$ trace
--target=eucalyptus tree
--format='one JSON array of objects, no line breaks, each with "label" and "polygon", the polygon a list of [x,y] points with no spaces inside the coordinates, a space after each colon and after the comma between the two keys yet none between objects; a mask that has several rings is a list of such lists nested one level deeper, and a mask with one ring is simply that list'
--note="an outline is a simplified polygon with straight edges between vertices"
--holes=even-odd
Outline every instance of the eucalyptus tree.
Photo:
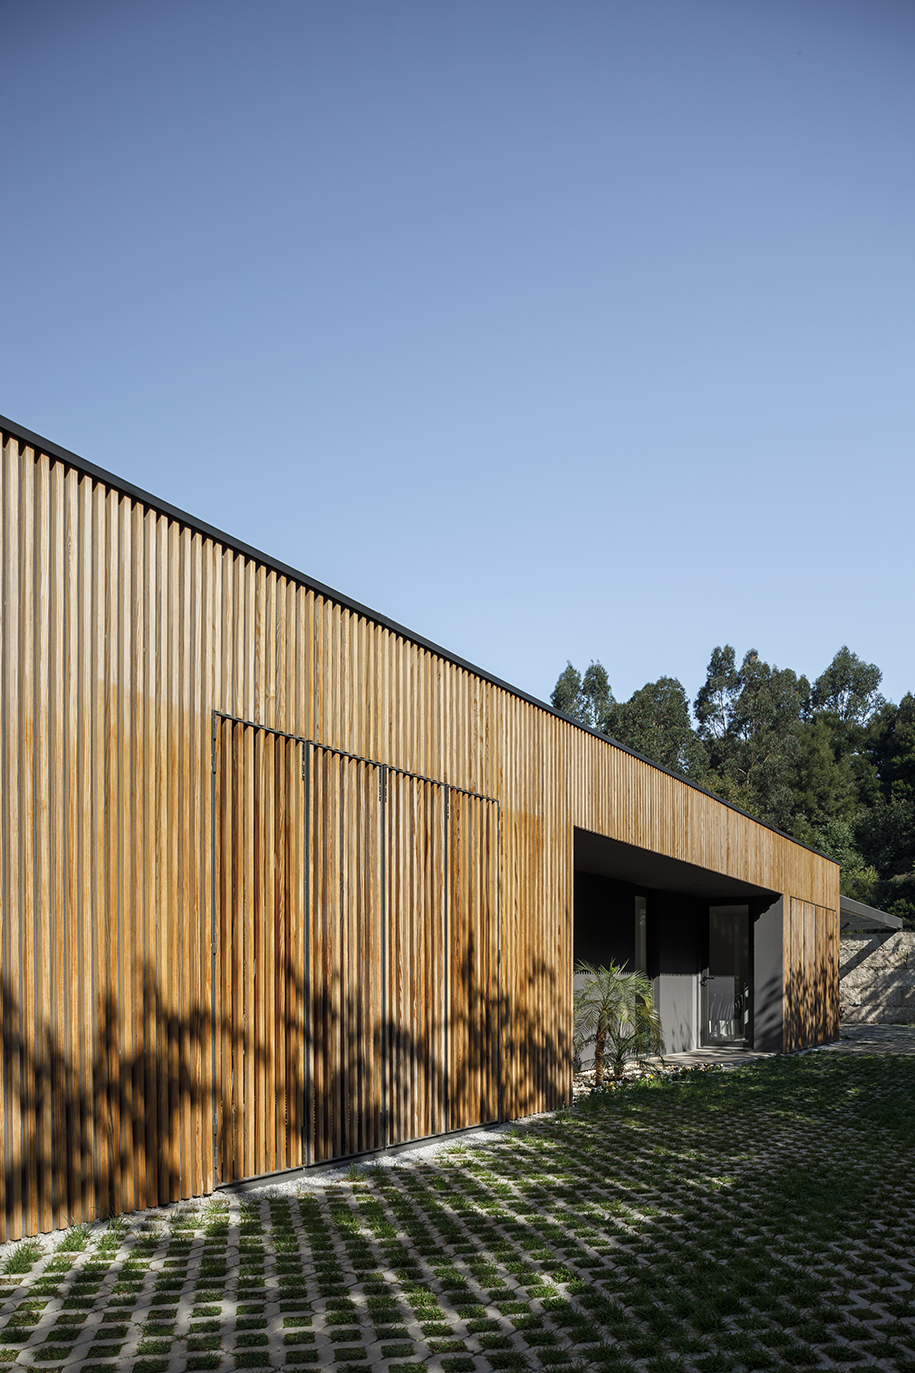
[{"label": "eucalyptus tree", "polygon": [[606,721],[614,702],[607,671],[599,661],[592,661],[583,675],[569,662],[559,677],[551,695],[551,704],[559,711],[589,727],[606,733]]},{"label": "eucalyptus tree", "polygon": [[676,678],[662,677],[635,691],[628,701],[615,703],[607,714],[607,730],[614,739],[650,759],[673,771],[701,780],[706,770],[706,753],[691,724],[688,701],[683,686]]},{"label": "eucalyptus tree", "polygon": [[705,680],[694,702],[698,736],[709,752],[709,788],[760,818],[783,829],[789,826],[794,809],[793,770],[801,751],[802,714],[810,692],[809,682],[789,669],[780,669],[764,662],[754,648],[747,651],[738,669],[732,645],[714,649]]}]

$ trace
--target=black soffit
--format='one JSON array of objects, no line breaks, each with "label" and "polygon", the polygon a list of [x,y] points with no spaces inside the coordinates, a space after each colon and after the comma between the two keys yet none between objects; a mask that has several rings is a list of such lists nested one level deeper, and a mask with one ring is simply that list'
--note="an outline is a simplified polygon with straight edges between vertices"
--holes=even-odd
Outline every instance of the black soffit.
[{"label": "black soffit", "polygon": [[771,831],[831,862],[836,861],[720,798],[686,778],[555,709],[551,706],[366,606],[216,528],[34,432],[0,414],[0,432],[55,459],[201,535],[259,564],[370,621],[477,677],[629,755]]},{"label": "black soffit", "polygon": [[574,834],[574,869],[632,884],[636,887],[676,893],[680,895],[712,900],[737,899],[743,901],[759,896],[775,899],[779,895],[769,889],[745,882],[687,862],[669,857],[588,831],[576,828]]}]

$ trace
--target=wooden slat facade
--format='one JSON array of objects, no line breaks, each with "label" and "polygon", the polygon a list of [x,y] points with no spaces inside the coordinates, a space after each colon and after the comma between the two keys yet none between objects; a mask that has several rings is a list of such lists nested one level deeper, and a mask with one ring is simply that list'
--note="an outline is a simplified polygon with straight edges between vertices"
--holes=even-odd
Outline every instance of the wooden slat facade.
[{"label": "wooden slat facade", "polygon": [[4,430],[0,490],[0,769],[0,887],[3,1050],[0,1066],[0,1240],[211,1191],[217,1183],[559,1105],[570,1093],[573,830],[577,826],[783,894],[786,1048],[822,1041],[837,1029],[837,865],[424,644],[62,456]]},{"label": "wooden slat facade", "polygon": [[834,1039],[838,1032],[838,981],[835,975],[839,953],[839,921],[838,898],[834,909],[792,896],[786,904],[784,923],[783,965],[785,990],[784,1043],[785,1050],[793,1050]]}]

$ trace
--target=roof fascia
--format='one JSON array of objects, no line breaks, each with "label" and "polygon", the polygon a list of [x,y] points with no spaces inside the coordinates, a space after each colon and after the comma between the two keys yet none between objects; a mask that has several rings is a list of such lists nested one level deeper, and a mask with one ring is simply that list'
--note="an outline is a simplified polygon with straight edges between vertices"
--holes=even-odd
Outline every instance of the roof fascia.
[{"label": "roof fascia", "polygon": [[900,917],[845,896],[840,896],[840,914],[855,918],[867,920],[872,925],[880,928],[902,930],[904,920]]}]

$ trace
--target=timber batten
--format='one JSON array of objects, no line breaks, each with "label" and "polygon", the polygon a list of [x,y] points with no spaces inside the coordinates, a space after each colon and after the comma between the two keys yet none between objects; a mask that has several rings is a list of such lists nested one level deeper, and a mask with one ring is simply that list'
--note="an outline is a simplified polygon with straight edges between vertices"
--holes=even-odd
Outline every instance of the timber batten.
[{"label": "timber batten", "polygon": [[837,865],[401,630],[246,552],[27,434],[5,430],[0,485],[0,764],[5,781],[0,818],[2,1005],[0,1239],[212,1191],[218,1183],[561,1105],[570,1092],[573,831],[582,828],[783,895],[785,1047],[822,1041],[837,1032]]}]

